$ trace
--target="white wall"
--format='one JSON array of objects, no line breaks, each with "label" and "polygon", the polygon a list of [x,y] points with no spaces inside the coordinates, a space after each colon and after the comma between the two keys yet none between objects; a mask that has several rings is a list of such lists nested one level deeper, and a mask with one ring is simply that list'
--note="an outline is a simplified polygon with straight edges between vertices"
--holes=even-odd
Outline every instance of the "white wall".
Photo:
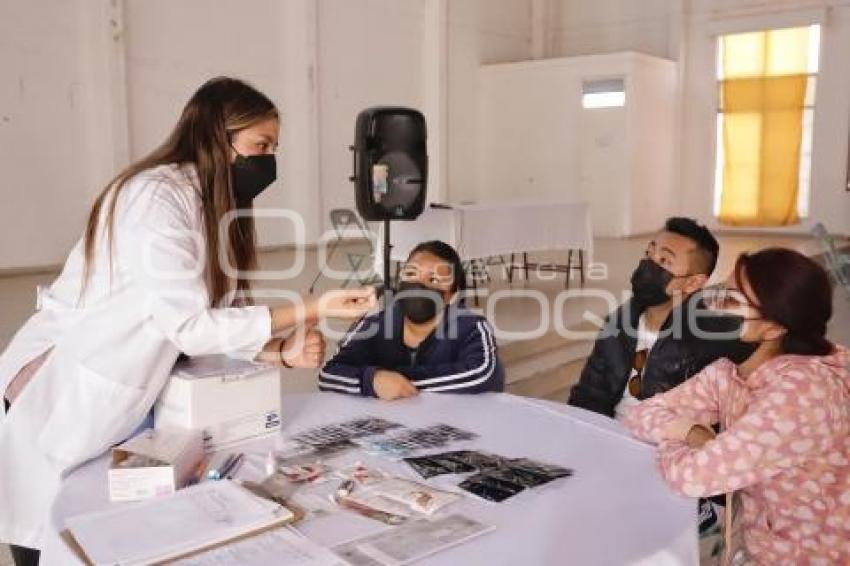
[{"label": "white wall", "polygon": [[481,64],[512,62],[529,59],[532,54],[531,3],[517,0],[450,0],[448,4],[448,162],[447,167],[448,201],[480,200],[488,198],[488,189],[482,186],[478,173],[480,169],[479,152],[476,146],[480,124],[481,93],[478,70]]},{"label": "white wall", "polygon": [[569,56],[634,51],[665,58],[675,58],[670,42],[675,38],[675,31],[671,29],[670,17],[677,2],[670,0],[550,0],[547,10],[546,51],[548,56]]},{"label": "white wall", "polygon": [[126,161],[126,125],[122,123],[123,89],[121,82],[112,81],[110,77],[120,73],[120,11],[104,0],[77,0],[65,2],[30,1],[0,3],[0,121],[0,268],[17,268],[60,263],[80,234],[91,200],[119,164]]},{"label": "white wall", "polygon": [[685,21],[683,36],[687,38],[685,50],[682,98],[685,110],[682,117],[681,211],[707,220],[711,227],[729,229],[719,225],[713,217],[712,204],[714,173],[716,91],[716,35],[729,32],[814,23],[813,19],[825,13],[825,20],[822,28],[820,69],[816,91],[810,217],[799,225],[782,229],[788,232],[808,231],[814,222],[823,222],[831,231],[850,232],[850,192],[845,191],[850,123],[850,75],[847,64],[847,55],[850,51],[850,1],[778,0],[769,3],[756,0],[724,0],[718,2],[696,1]]},{"label": "white wall", "polygon": [[546,56],[565,56],[626,50],[634,50],[678,60],[680,99],[674,110],[679,138],[673,161],[678,187],[672,207],[680,213],[699,218],[715,229],[729,229],[718,224],[712,215],[716,110],[715,49],[716,36],[720,33],[804,24],[819,11],[827,10],[822,32],[821,56],[815,115],[811,205],[809,220],[793,227],[778,229],[787,232],[807,231],[813,222],[821,221],[834,231],[850,232],[850,193],[845,191],[850,127],[850,74],[847,67],[847,55],[850,51],[850,0],[548,0],[545,44]]},{"label": "white wall", "polygon": [[[283,114],[278,182],[257,199],[257,207],[285,207],[304,217],[308,242],[317,240],[331,207],[353,206],[350,151],[356,113],[374,104],[402,104],[422,109],[428,119],[431,166],[428,196],[433,200],[460,200],[476,192],[477,67],[482,63],[521,60],[531,55],[531,6],[542,0],[216,0],[71,0],[65,3],[42,0],[7,0],[0,5],[0,65],[4,78],[0,90],[0,168],[5,176],[0,188],[4,204],[0,211],[0,268],[49,266],[61,263],[81,231],[91,201],[105,183],[132,160],[142,157],[164,139],[187,99],[204,80],[221,74],[247,79],[277,102]],[[282,222],[258,222],[262,246],[292,242],[293,232]]]},{"label": "white wall", "polygon": [[[561,201],[582,200],[590,204],[594,233],[600,236],[623,236],[649,232],[658,227],[671,212],[672,153],[674,128],[670,109],[675,99],[675,65],[668,60],[631,52],[537,60],[508,64],[486,65],[481,70],[481,125],[476,142],[480,153],[479,200],[511,200],[526,198]],[[582,84],[585,80],[623,78],[626,90],[626,106],[601,109],[584,109],[581,103]]]},{"label": "white wall", "polygon": [[[711,221],[715,100],[713,36],[721,28],[760,18],[765,25],[827,6],[815,123],[812,216],[834,230],[850,230],[850,198],[844,189],[850,125],[850,78],[845,61],[850,48],[850,0],[216,0],[67,0],[7,0],[0,5],[0,167],[0,269],[59,264],[80,233],[92,198],[115,172],[154,147],[163,138],[192,91],[209,76],[231,74],[248,79],[277,101],[283,113],[280,182],[258,199],[258,207],[288,207],[303,215],[311,242],[325,225],[328,208],[353,205],[349,150],[355,113],[371,104],[403,104],[423,109],[429,122],[432,166],[430,198],[449,201],[484,200],[498,195],[482,181],[477,138],[481,130],[479,68],[481,64],[631,50],[679,60],[680,108],[674,109],[680,140],[673,159],[679,187],[671,205],[679,212]],[[260,222],[261,244],[290,243],[293,234],[281,223]]]},{"label": "white wall", "polygon": [[[421,110],[425,102],[423,90],[423,62],[425,0],[365,0],[354,2],[350,0],[320,0],[318,4],[319,42],[317,87],[319,104],[320,172],[320,193],[324,212],[336,207],[355,208],[354,190],[349,178],[352,172],[352,157],[349,147],[354,141],[355,120],[358,113],[367,107],[379,105],[410,106]],[[325,213],[322,217],[326,227],[328,223]]]},{"label": "white wall", "polygon": [[[215,76],[226,75],[246,80],[270,97],[280,108],[282,115],[281,144],[279,151],[279,179],[256,200],[257,208],[286,208],[298,212],[315,238],[320,208],[313,203],[320,189],[311,169],[298,166],[309,161],[315,152],[310,145],[312,124],[303,118],[310,115],[310,47],[312,39],[309,35],[299,38],[291,35],[309,33],[312,14],[302,0],[279,2],[275,0],[222,0],[212,3],[205,0],[133,0],[126,2],[127,54],[127,77],[131,158],[135,160],[144,156],[164,140],[191,94],[205,81]],[[266,246],[293,242],[293,226],[289,221],[258,220],[259,243]],[[298,100],[298,86],[303,84],[308,89],[307,100]],[[290,61],[303,63],[305,68],[294,68]]]}]

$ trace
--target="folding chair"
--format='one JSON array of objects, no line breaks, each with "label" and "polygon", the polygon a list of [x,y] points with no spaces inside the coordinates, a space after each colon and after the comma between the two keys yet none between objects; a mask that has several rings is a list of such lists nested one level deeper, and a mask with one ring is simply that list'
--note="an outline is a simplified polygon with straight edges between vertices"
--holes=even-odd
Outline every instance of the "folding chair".
[{"label": "folding chair", "polygon": [[[373,237],[362,220],[354,210],[343,208],[331,209],[329,214],[332,227],[337,238],[332,242],[327,258],[328,263],[344,240],[366,240],[368,247],[368,252],[346,252],[349,272],[341,286],[346,287],[355,277],[361,285],[374,283],[380,281],[380,275],[374,271],[374,262],[366,274],[362,274],[364,263],[368,259],[373,258],[375,251]],[[313,293],[318,280],[325,274],[321,266],[310,287],[308,293]]]},{"label": "folding chair", "polygon": [[818,238],[823,253],[825,266],[836,282],[838,284],[843,287],[850,298],[850,252],[845,252],[838,249],[835,244],[835,237],[828,232],[822,223],[817,223],[812,230],[812,234]]}]

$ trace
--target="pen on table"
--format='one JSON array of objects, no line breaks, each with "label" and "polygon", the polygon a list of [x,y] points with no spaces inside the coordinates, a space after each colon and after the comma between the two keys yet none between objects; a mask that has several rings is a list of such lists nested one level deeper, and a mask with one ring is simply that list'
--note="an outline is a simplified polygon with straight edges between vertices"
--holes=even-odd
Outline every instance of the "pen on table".
[{"label": "pen on table", "polygon": [[234,455],[230,462],[225,465],[221,473],[221,477],[227,479],[231,479],[242,462],[244,458],[244,453],[239,453]]},{"label": "pen on table", "polygon": [[230,454],[222,461],[221,459],[223,455],[219,454],[215,454],[210,459],[206,475],[207,479],[216,480],[222,479],[224,475],[224,471],[229,467],[235,457],[235,454]]}]

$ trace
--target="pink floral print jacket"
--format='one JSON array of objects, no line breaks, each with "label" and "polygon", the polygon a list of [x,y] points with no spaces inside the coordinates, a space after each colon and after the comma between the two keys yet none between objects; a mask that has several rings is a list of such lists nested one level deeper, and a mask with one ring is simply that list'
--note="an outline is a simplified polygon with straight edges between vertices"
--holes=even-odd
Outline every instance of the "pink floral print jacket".
[{"label": "pink floral print jacket", "polygon": [[[761,564],[850,564],[850,383],[848,350],[838,346],[833,354],[821,356],[782,355],[763,364],[745,380],[739,376],[736,365],[721,358],[678,387],[647,400],[629,410],[623,420],[637,438],[658,444],[658,460],[662,474],[675,491],[696,498],[739,491],[740,504],[740,525],[747,554]],[[683,441],[693,424],[711,425],[721,424],[721,433],[698,449],[690,447]]]}]

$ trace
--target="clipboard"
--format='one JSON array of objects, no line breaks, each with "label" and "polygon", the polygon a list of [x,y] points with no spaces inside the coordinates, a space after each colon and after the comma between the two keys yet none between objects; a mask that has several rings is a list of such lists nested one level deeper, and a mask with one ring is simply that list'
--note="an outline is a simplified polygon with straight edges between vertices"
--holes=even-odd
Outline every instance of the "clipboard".
[{"label": "clipboard", "polygon": [[[199,548],[193,550],[177,556],[171,556],[164,560],[150,563],[154,566],[166,565],[178,560],[196,556],[208,551],[244,540],[293,523],[293,518],[288,518],[278,523],[273,524],[258,530],[251,531],[233,538],[222,541]],[[66,529],[60,532],[59,536],[77,558],[88,566],[95,566],[69,530]]]},{"label": "clipboard", "polygon": [[[209,551],[257,536],[299,522],[306,516],[303,509],[273,496],[266,491],[258,484],[251,482],[246,482],[239,485],[244,489],[257,496],[275,502],[290,513],[287,517],[259,528],[250,530],[241,534],[195,548],[178,555],[171,555],[166,558],[149,563],[155,565],[162,565],[171,563],[177,560],[193,557]],[[76,558],[88,566],[95,566],[95,562],[89,557],[82,546],[69,529],[60,530],[59,536]]]}]

